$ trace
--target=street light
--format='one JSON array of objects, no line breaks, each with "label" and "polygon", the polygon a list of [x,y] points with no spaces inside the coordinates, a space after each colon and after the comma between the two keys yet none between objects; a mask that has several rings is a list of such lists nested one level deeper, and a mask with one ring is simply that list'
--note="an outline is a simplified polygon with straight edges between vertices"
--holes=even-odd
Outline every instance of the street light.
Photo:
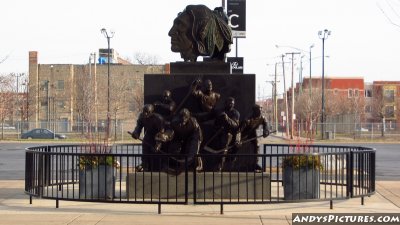
[{"label": "street light", "polygon": [[319,31],[318,34],[319,38],[322,39],[322,81],[321,79],[322,85],[322,106],[321,119],[322,127],[321,131],[322,133],[321,138],[324,139],[324,132],[325,132],[324,128],[324,124],[325,120],[324,121],[325,113],[325,98],[324,91],[325,87],[324,76],[324,66],[325,54],[324,56],[325,41],[329,36],[331,33],[332,32],[326,29],[323,31]]},{"label": "street light", "polygon": [[101,32],[106,37],[108,46],[107,59],[107,134],[106,139],[108,139],[108,136],[110,132],[110,92],[110,40],[114,35],[114,31],[110,31],[110,36],[105,28],[103,28],[102,27]]}]

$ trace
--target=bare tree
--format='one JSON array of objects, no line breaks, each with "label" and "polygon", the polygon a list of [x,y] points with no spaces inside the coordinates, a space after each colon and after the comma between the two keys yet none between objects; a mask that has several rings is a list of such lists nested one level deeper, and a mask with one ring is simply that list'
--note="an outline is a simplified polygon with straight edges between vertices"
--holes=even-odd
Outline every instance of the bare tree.
[{"label": "bare tree", "polygon": [[312,95],[310,95],[309,91],[304,90],[302,93],[297,96],[297,100],[295,102],[295,112],[298,117],[301,121],[300,122],[305,128],[307,138],[313,139],[313,135],[316,130],[316,125],[319,121],[321,110],[321,93],[320,89],[312,89]]},{"label": "bare tree", "polygon": [[371,111],[373,118],[375,118],[376,121],[381,121],[382,123],[381,134],[382,138],[384,136],[385,116],[385,104],[383,92],[383,88],[378,86],[373,88],[373,97],[371,107]]},{"label": "bare tree", "polygon": [[377,6],[382,13],[389,22],[391,24],[395,26],[400,28],[400,2],[399,0],[395,1],[392,1],[386,0],[385,3],[381,4],[380,5],[377,1]]},{"label": "bare tree", "polygon": [[[94,92],[94,82],[93,76],[88,75],[84,75],[76,78],[76,92],[75,106],[76,112],[80,119],[82,127],[81,131],[87,135],[87,138],[92,139],[92,129],[95,125],[94,123],[95,119],[94,110],[95,105]],[[88,70],[84,74],[88,73],[89,68],[84,68]]]},{"label": "bare tree", "polygon": [[8,75],[0,76],[0,111],[1,131],[1,139],[4,139],[4,125],[6,118],[11,116],[13,111],[13,106],[12,102],[13,98],[13,78],[10,74]]},{"label": "bare tree", "polygon": [[142,52],[138,52],[134,54],[134,59],[138,64],[143,65],[154,65],[158,64],[159,60],[159,57],[155,55],[153,55],[146,53]]},{"label": "bare tree", "polygon": [[9,55],[7,55],[1,59],[0,60],[0,64],[1,64],[6,61],[9,57]]}]

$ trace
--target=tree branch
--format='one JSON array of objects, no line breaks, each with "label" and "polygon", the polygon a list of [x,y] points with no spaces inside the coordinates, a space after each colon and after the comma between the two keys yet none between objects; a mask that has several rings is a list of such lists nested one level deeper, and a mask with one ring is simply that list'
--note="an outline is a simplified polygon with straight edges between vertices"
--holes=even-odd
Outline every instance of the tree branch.
[{"label": "tree branch", "polygon": [[[400,25],[393,22],[387,14],[377,2],[377,6],[386,18],[391,24],[395,26],[400,27]],[[390,4],[389,5],[392,9],[393,10],[394,10]],[[395,14],[398,16],[398,15],[396,12]]]}]

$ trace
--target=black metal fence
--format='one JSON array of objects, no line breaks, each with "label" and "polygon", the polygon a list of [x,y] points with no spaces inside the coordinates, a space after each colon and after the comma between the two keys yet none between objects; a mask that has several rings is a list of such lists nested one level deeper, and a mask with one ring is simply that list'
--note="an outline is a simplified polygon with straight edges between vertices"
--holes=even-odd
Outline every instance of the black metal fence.
[{"label": "black metal fence", "polygon": [[[360,197],[363,205],[365,196],[369,196],[375,192],[375,150],[370,148],[341,146],[264,144],[261,150],[262,154],[252,155],[211,155],[199,154],[193,161],[184,156],[168,154],[141,155],[141,145],[133,144],[107,146],[93,145],[70,145],[33,147],[26,150],[25,191],[30,197],[31,204],[33,196],[56,200],[56,207],[60,206],[58,200],[158,204],[160,214],[162,204],[186,204],[190,202],[197,204],[220,204],[222,213],[224,204],[259,204],[322,200],[331,202],[331,209],[334,200]],[[199,158],[208,163],[223,160],[232,164],[221,171],[197,171],[195,164]],[[139,168],[143,161],[147,161],[149,167],[143,171]],[[258,164],[257,169],[248,161]],[[232,166],[236,164],[244,166]]]}]

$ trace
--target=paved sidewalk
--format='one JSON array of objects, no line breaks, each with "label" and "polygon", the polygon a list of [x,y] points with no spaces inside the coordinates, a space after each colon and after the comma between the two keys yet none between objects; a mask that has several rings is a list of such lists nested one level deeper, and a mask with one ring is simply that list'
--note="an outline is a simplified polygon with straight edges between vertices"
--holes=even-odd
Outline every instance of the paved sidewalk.
[{"label": "paved sidewalk", "polygon": [[365,198],[365,205],[361,205],[361,198],[338,201],[334,201],[334,210],[329,210],[329,202],[287,203],[283,204],[248,205],[224,205],[224,215],[220,215],[220,205],[162,205],[162,215],[157,215],[157,205],[132,204],[71,202],[72,201],[60,201],[60,208],[56,209],[54,200],[39,199],[33,198],[33,205],[29,205],[29,197],[24,194],[24,180],[2,180],[0,184],[0,225],[36,225],[50,224],[81,225],[94,224],[98,225],[111,224],[123,225],[128,224],[160,224],[164,225],[208,224],[241,224],[246,225],[259,224],[291,224],[291,213],[400,213],[400,181],[377,181],[377,194],[370,197]]}]

